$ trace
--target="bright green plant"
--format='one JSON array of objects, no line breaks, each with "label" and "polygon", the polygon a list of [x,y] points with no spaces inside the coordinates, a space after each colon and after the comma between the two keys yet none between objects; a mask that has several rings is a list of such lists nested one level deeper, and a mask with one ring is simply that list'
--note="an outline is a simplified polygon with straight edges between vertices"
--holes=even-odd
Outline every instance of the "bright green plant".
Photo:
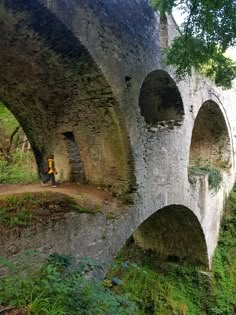
[{"label": "bright green plant", "polygon": [[213,169],[215,168],[208,170],[208,182],[210,189],[214,190],[216,192],[220,189],[222,180],[222,175],[219,169]]},{"label": "bright green plant", "polygon": [[189,169],[189,176],[196,176],[208,174],[208,182],[209,188],[215,192],[216,192],[220,189],[221,185],[223,179],[221,171],[217,168],[211,166],[210,163],[207,162],[197,161],[196,165],[191,166]]},{"label": "bright green plant", "polygon": [[35,160],[33,154],[31,150],[26,152],[22,151],[22,145],[26,138],[24,133],[22,129],[17,121],[10,111],[0,102],[0,183],[8,184],[25,183],[31,183],[39,181],[38,177]]},{"label": "bright green plant", "polygon": [[34,158],[32,152],[23,152],[20,150],[16,150],[13,155],[13,157],[14,163],[8,163],[8,162],[4,160],[0,160],[0,183],[5,184],[15,184],[19,183],[24,184],[37,182],[39,181],[35,163]]}]

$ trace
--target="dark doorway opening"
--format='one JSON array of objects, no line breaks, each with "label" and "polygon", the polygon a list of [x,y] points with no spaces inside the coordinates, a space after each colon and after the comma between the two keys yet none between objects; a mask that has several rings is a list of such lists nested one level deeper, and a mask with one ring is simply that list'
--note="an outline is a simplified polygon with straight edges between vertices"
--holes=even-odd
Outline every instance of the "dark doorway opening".
[{"label": "dark doorway opening", "polygon": [[66,144],[69,160],[70,167],[71,169],[71,173],[70,180],[74,182],[75,181],[84,182],[85,177],[83,163],[81,159],[80,150],[78,144],[75,139],[73,132],[69,131],[64,133],[63,134]]}]

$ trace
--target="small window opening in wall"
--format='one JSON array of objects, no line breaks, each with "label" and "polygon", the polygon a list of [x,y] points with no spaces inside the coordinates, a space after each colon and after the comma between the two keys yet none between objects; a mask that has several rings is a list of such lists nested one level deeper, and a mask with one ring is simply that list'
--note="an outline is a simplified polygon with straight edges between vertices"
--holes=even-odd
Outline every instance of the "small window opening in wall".
[{"label": "small window opening in wall", "polygon": [[143,83],[140,91],[139,104],[141,110],[141,114],[145,119],[146,123],[153,125],[160,125],[166,127],[170,127],[179,126],[184,116],[184,108],[182,99],[179,91],[177,86],[175,82],[168,73],[162,70],[157,70],[150,73],[145,79]]},{"label": "small window opening in wall", "polygon": [[68,140],[75,141],[74,135],[73,132],[66,132],[62,134],[66,137],[64,138],[67,138]]},{"label": "small window opening in wall", "polygon": [[71,132],[67,132],[61,133],[64,135],[66,143],[68,155],[69,157],[69,162],[71,170],[71,181],[76,181],[83,182],[85,178],[84,171],[83,163],[81,159],[79,146],[75,139],[73,132],[69,131]]},{"label": "small window opening in wall", "polygon": [[130,87],[131,85],[131,77],[129,76],[125,76],[126,87]]}]

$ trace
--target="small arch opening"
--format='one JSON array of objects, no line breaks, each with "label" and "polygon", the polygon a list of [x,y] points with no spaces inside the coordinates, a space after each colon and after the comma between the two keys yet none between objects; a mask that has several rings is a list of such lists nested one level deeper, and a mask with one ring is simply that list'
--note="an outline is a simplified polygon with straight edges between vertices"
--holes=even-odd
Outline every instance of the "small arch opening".
[{"label": "small arch opening", "polygon": [[226,122],[224,117],[219,106],[212,100],[207,100],[209,101],[204,102],[198,113],[197,117],[196,117],[193,129],[190,150],[190,154],[189,161],[190,167],[201,164],[208,164],[212,167],[216,167],[222,169],[228,169],[231,165],[231,144],[228,130]]},{"label": "small arch opening", "polygon": [[83,162],[82,162],[80,154],[80,150],[78,144],[76,140],[73,132],[69,131],[70,132],[66,132],[62,133],[65,141],[68,154],[70,169],[71,169],[70,174],[70,180],[73,182],[77,181],[80,182],[84,182],[85,177],[84,172]]},{"label": "small arch opening", "polygon": [[164,121],[182,121],[184,116],[184,108],[182,99],[179,91],[177,86],[175,82],[168,73],[162,70],[157,70],[150,73],[145,79],[140,90],[139,105],[141,109],[141,114],[145,119],[146,123],[151,124],[159,124]]}]

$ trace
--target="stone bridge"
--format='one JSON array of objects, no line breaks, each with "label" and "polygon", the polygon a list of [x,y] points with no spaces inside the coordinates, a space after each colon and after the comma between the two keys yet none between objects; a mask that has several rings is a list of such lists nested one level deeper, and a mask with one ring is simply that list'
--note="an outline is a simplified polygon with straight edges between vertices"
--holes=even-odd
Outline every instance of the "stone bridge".
[{"label": "stone bridge", "polygon": [[[233,91],[223,91],[202,77],[194,75],[181,82],[176,82],[173,69],[165,65],[163,50],[176,35],[176,26],[172,17],[160,21],[159,16],[153,12],[146,0],[0,0],[0,25],[1,39],[0,62],[0,100],[5,103],[21,124],[31,143],[39,169],[45,155],[53,151],[62,180],[84,182],[109,189],[114,195],[132,199],[132,203],[125,206],[125,213],[117,219],[109,220],[99,214],[85,224],[83,220],[74,227],[73,236],[63,236],[68,248],[77,256],[88,255],[104,260],[113,257],[132,234],[142,248],[155,250],[162,259],[178,259],[210,266],[217,242],[224,201],[234,183],[234,133],[235,119],[232,109],[236,98]],[[221,169],[223,180],[220,189],[216,192],[209,188],[207,175],[189,177],[189,168],[200,161],[206,161]]]}]

